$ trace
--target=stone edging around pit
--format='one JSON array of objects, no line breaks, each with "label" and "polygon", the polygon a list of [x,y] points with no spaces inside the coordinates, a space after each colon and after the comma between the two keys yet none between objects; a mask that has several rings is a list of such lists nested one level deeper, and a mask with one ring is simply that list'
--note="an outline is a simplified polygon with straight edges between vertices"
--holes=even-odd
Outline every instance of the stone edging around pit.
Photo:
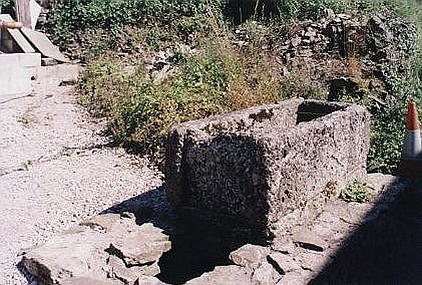
[{"label": "stone edging around pit", "polygon": [[[228,254],[232,265],[218,266],[212,271],[204,273],[199,277],[187,281],[186,284],[274,284],[305,284],[317,275],[330,262],[338,249],[343,246],[349,235],[363,224],[375,219],[384,211],[405,185],[395,177],[378,174],[370,174],[367,179],[373,190],[373,201],[361,204],[355,203],[347,203],[338,199],[331,200],[316,219],[309,221],[301,211],[295,211],[279,223],[271,244],[267,246],[246,244]],[[23,252],[22,263],[28,272],[39,278],[39,285],[48,284],[74,285],[79,284],[131,284],[135,285],[148,284],[167,284],[154,277],[160,272],[159,263],[160,256],[171,249],[170,238],[148,222],[137,226],[134,214],[126,211],[121,214],[102,214],[83,222],[78,226],[54,237],[44,244]],[[180,229],[174,228],[170,234],[171,235]]]}]

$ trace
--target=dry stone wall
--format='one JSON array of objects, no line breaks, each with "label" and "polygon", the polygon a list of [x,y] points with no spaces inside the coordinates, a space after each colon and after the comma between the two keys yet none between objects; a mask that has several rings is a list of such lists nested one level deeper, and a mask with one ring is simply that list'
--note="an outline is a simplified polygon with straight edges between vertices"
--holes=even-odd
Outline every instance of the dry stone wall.
[{"label": "dry stone wall", "polygon": [[182,124],[173,128],[169,136],[166,171],[166,184],[169,201],[182,216],[210,222],[244,225],[256,229],[266,231],[281,217],[315,199],[323,200],[328,197],[340,193],[326,193],[327,185],[334,182],[339,190],[353,180],[363,178],[365,174],[366,158],[369,146],[369,113],[363,108],[359,106],[299,99],[292,99],[276,104],[256,107],[222,116],[218,116]]}]

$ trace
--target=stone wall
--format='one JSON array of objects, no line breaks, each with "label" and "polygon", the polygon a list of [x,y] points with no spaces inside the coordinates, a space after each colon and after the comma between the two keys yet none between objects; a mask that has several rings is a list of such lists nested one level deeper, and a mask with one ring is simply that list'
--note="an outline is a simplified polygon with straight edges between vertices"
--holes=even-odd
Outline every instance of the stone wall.
[{"label": "stone wall", "polygon": [[260,229],[269,229],[279,218],[317,198],[340,194],[327,192],[327,185],[336,185],[339,190],[355,179],[362,179],[366,173],[366,158],[369,146],[369,113],[363,108],[359,106],[299,99],[292,99],[277,104],[256,107],[233,113],[185,123],[172,128],[169,138],[166,161],[166,186],[170,203],[183,216],[214,223],[243,225]]}]

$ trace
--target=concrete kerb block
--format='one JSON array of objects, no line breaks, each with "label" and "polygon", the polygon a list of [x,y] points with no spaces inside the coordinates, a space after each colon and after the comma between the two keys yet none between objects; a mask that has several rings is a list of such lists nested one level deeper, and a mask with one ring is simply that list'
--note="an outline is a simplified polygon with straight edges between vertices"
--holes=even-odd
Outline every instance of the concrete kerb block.
[{"label": "concrete kerb block", "polygon": [[30,78],[31,77],[36,77],[38,69],[41,65],[41,54],[39,53],[7,53],[3,54],[0,54],[0,66],[6,67],[7,66],[19,66],[28,70]]},{"label": "concrete kerb block", "polygon": [[208,222],[243,224],[254,228],[268,230],[279,218],[317,198],[325,199],[322,194],[329,182],[336,182],[339,190],[355,179],[363,179],[366,174],[366,158],[369,147],[369,138],[370,114],[361,106],[299,99],[290,99],[277,104],[256,107],[222,116],[216,116],[175,126],[170,132],[166,158],[166,186],[170,203],[183,216]]},{"label": "concrete kerb block", "polygon": [[39,69],[41,65],[41,53],[13,53],[11,54],[0,54],[0,89],[1,101],[7,100],[23,96],[28,95],[32,92],[31,79],[37,78]]}]

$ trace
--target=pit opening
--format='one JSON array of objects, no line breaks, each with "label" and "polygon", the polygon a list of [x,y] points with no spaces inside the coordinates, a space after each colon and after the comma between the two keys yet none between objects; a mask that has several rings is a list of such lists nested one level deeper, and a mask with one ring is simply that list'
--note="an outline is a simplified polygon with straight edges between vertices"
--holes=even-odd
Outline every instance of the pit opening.
[{"label": "pit opening", "polygon": [[229,254],[233,251],[248,243],[265,246],[269,244],[269,240],[265,236],[258,234],[250,229],[233,226],[210,224],[199,224],[198,220],[193,220],[185,217],[182,224],[175,228],[175,232],[170,234],[170,240],[172,244],[171,250],[163,254],[159,261],[160,273],[155,277],[166,283],[178,285],[198,277],[204,273],[212,271],[217,266],[225,266],[234,264],[229,258]]},{"label": "pit opening", "polygon": [[217,266],[233,265],[229,257],[230,253],[248,243],[257,245],[266,246],[271,242],[266,234],[260,229],[244,225],[239,225],[238,220],[222,215],[212,219],[207,219],[205,223],[202,215],[207,214],[202,211],[186,211],[176,212],[174,208],[169,205],[165,187],[158,188],[129,199],[106,210],[102,214],[111,213],[129,216],[134,215],[136,219],[136,224],[141,225],[145,223],[151,223],[158,228],[162,229],[164,234],[168,235],[171,243],[171,249],[163,254],[157,263],[161,271],[155,277],[168,284],[183,284],[192,279],[199,277],[204,273],[212,271]]},{"label": "pit opening", "polygon": [[346,108],[337,104],[331,104],[327,102],[322,103],[314,101],[305,101],[298,106],[296,124],[303,122],[308,122],[313,120],[327,115],[336,111],[344,110]]}]

